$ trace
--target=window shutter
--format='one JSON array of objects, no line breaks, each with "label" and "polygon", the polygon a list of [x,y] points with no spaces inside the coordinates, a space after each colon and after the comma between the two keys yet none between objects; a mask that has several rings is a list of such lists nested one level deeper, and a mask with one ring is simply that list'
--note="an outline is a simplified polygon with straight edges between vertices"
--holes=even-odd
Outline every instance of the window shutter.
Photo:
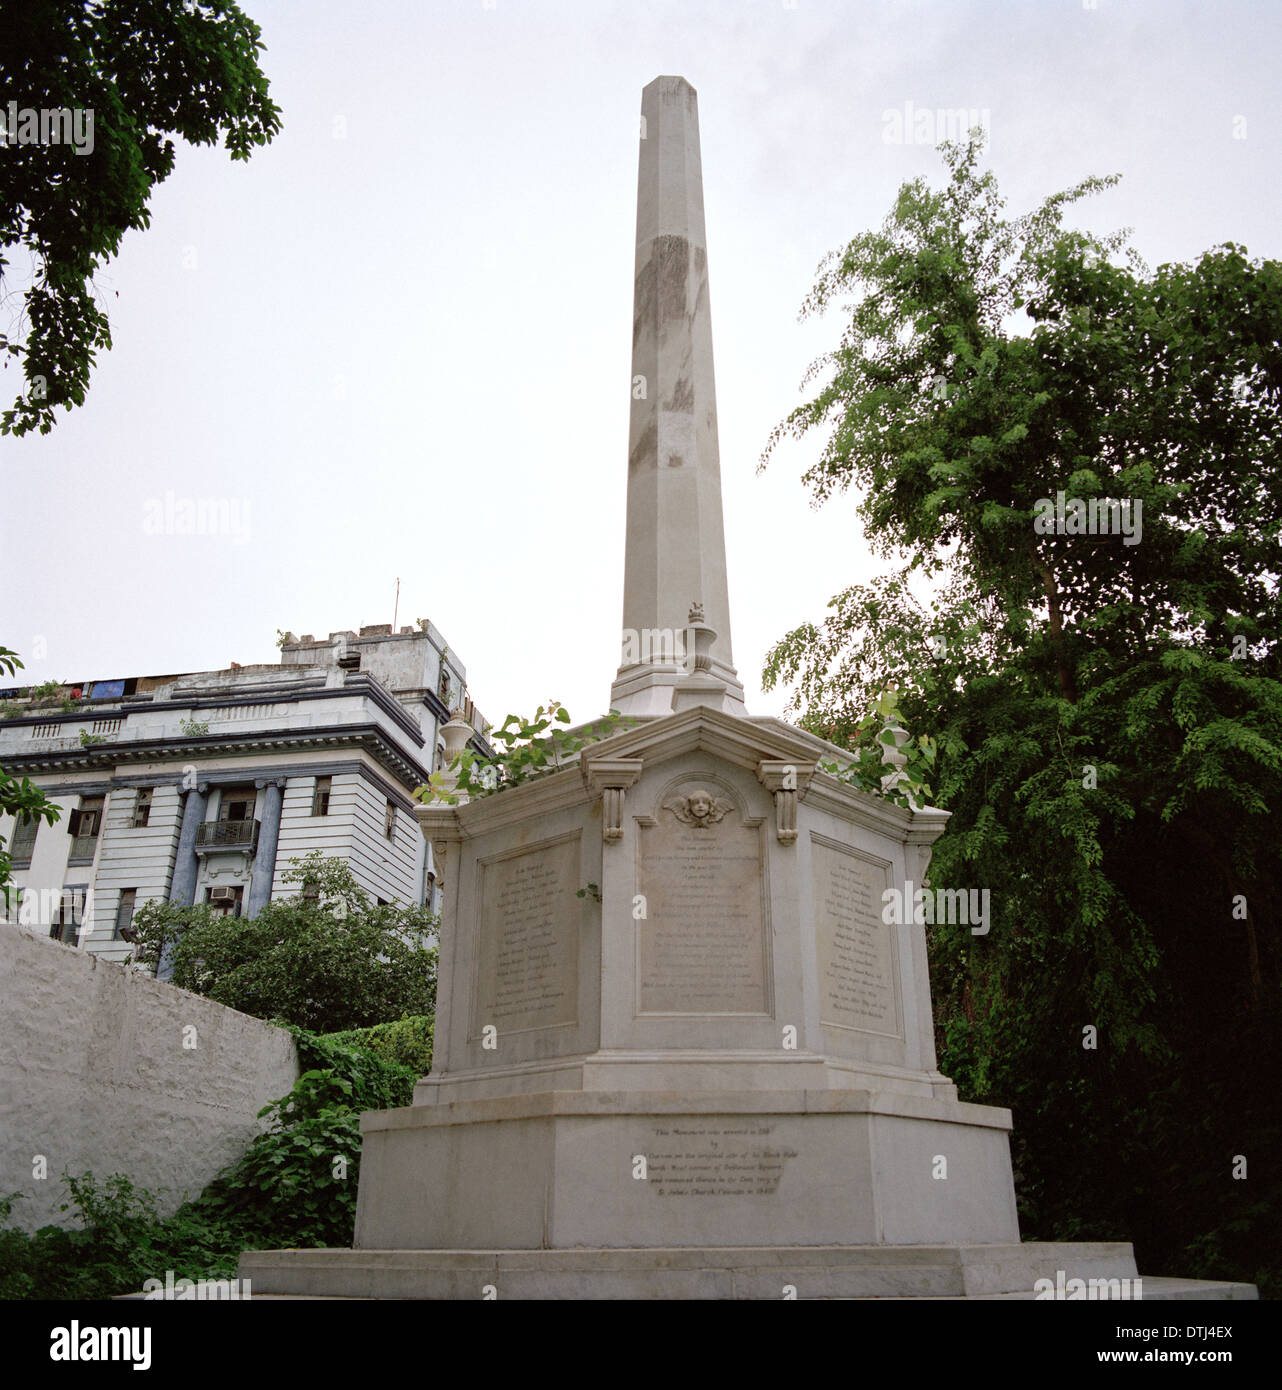
[{"label": "window shutter", "polygon": [[81,815],[80,809],[75,809],[70,812],[67,824],[67,831],[74,839],[79,833],[79,826]]}]

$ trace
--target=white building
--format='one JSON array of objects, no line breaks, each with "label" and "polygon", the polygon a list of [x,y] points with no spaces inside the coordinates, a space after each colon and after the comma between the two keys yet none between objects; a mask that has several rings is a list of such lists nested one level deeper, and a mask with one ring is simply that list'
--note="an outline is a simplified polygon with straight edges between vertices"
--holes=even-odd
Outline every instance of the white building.
[{"label": "white building", "polygon": [[252,917],[270,900],[302,891],[281,879],[291,860],[314,850],[347,860],[361,886],[378,901],[437,905],[430,852],[413,815],[412,793],[441,762],[440,728],[459,707],[478,732],[472,746],[488,755],[483,721],[467,697],[464,668],[431,623],[393,633],[387,624],[331,634],[324,640],[286,636],[280,665],[236,666],[218,671],[100,681],[48,689],[0,691],[0,767],[39,786],[63,810],[59,822],[20,824],[0,816],[0,833],[14,860],[8,919],[48,927],[51,936],[113,960],[130,958],[127,928],[137,907],[153,898],[211,906]]}]

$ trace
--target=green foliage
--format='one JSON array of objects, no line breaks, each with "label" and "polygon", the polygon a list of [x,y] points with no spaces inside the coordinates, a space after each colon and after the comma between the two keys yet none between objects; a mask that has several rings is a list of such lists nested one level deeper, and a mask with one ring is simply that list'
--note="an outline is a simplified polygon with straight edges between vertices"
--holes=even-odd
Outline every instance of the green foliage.
[{"label": "green foliage", "polygon": [[351,1030],[325,1035],[324,1042],[360,1048],[383,1059],[409,1068],[417,1076],[427,1075],[431,1068],[434,1030],[433,1017],[423,1015],[412,1017],[407,1015],[398,1021],[380,1024],[368,1028]]},{"label": "green foliage", "polygon": [[[62,682],[55,680],[50,680],[30,688],[28,694],[34,704],[41,704],[55,699],[62,687]],[[16,665],[21,666],[21,662],[17,662]]]},{"label": "green foliage", "polygon": [[0,1198],[0,1301],[16,1300],[32,1296],[35,1281],[32,1270],[31,1238],[19,1230],[6,1228],[12,1214],[14,1201],[22,1200],[24,1194],[12,1193]]},{"label": "green foliage", "polygon": [[[59,1207],[63,1212],[74,1209],[83,1229],[65,1230],[56,1226],[45,1226],[29,1237],[16,1230],[0,1231],[0,1294],[10,1298],[79,1299],[104,1297],[140,1286],[155,1259],[166,1254],[153,1195],[118,1174],[99,1182],[88,1172],[78,1177],[63,1173],[69,1199]],[[7,1219],[11,1211],[11,1199],[0,1203],[0,1217]]]},{"label": "green foliage", "polygon": [[[421,1030],[412,1028],[404,1031],[394,1039],[382,1032],[377,1048],[361,1040],[361,1034],[374,1033],[375,1029],[344,1030],[335,1034],[318,1035],[291,1025],[287,1029],[294,1036],[301,1067],[332,1071],[352,1085],[352,1103],[358,1111],[394,1108],[411,1104],[414,1085],[420,1074],[413,1062],[391,1055],[394,1051],[412,1052],[411,1038],[415,1032],[421,1039]],[[399,1024],[380,1025],[384,1029],[395,1029]],[[417,1019],[404,1019],[399,1022],[417,1024]]]},{"label": "green foliage", "polygon": [[262,1109],[260,1117],[271,1117],[270,1129],[256,1139],[237,1165],[213,1181],[202,1193],[194,1210],[224,1229],[237,1231],[248,1249],[269,1238],[281,1247],[350,1245],[354,1224],[360,1151],[359,1110],[353,1106],[354,1083],[328,1070],[310,1070],[301,1075],[289,1095]]},{"label": "green foliage", "polygon": [[[764,683],[791,687],[790,710],[811,731],[852,748],[868,738],[867,709],[894,688],[903,726],[934,735],[933,800],[953,816],[931,862],[932,885],[992,890],[992,932],[980,939],[961,926],[929,928],[940,1063],[969,1098],[1013,1107],[1017,1189],[1027,1238],[1134,1238],[1143,1268],[1246,1279],[1277,1289],[1276,1224],[1282,1185],[1259,1163],[1246,1182],[1231,1179],[1232,1155],[1276,1152],[1282,1125],[1262,1077],[1282,1069],[1282,842],[1282,601],[1277,580],[1282,521],[1282,268],[1231,245],[1149,274],[1118,235],[1102,239],[1061,227],[1065,206],[1111,181],[1090,179],[1023,218],[1005,219],[992,175],[978,173],[974,145],[944,148],[948,186],[906,185],[881,231],[862,234],[826,264],[804,312],[852,299],[840,346],[815,366],[829,379],[772,434],[766,457],[782,437],[827,428],[825,447],[805,479],[819,499],[854,486],[871,546],[900,563],[893,573],[835,596],[822,622],[799,625],[768,653]],[[1141,503],[1141,540],[1038,531],[1037,503],[1058,493]],[[1085,1026],[1098,1029],[1098,1048],[1082,1047]]]},{"label": "green foliage", "polygon": [[138,908],[131,922],[135,934],[136,959],[139,966],[155,974],[160,960],[179,943],[186,934],[195,927],[211,926],[221,919],[207,903],[186,905],[162,899],[149,899]]},{"label": "green foliage", "polygon": [[[25,108],[93,112],[92,149],[65,143],[9,143],[0,162],[0,253],[17,247],[31,264],[31,284],[20,292],[24,339],[0,335],[0,351],[21,359],[28,390],[0,418],[0,433],[50,432],[56,408],[83,404],[97,351],[111,346],[108,318],[95,300],[93,277],[116,252],[126,230],[147,228],[151,190],[171,173],[178,139],[194,145],[224,144],[233,159],[242,161],[279,131],[279,114],[258,64],[261,30],[229,0],[198,6],[167,0],[139,8],[90,0],[26,0],[5,7],[5,42],[0,48],[0,88]],[[0,289],[8,261],[0,254]]]},{"label": "green foliage", "polygon": [[[259,1112],[270,1122],[238,1162],[221,1172],[200,1195],[161,1220],[155,1196],[119,1174],[98,1182],[91,1174],[62,1176],[70,1197],[61,1210],[75,1210],[82,1230],[47,1226],[32,1234],[0,1228],[0,1298],[81,1299],[141,1291],[146,1280],[174,1271],[176,1279],[234,1277],[240,1252],[247,1249],[350,1245],[353,1237],[361,1142],[359,1119],[361,1111],[409,1104],[418,1071],[370,1052],[291,1028],[304,1070],[290,1092]],[[17,1193],[0,1200],[0,1223],[9,1220]]]},{"label": "green foliage", "polygon": [[416,789],[413,796],[426,802],[439,801],[453,806],[466,797],[474,799],[500,792],[535,778],[561,770],[585,747],[637,722],[614,711],[581,730],[567,730],[556,726],[571,723],[571,717],[559,701],[551,700],[529,719],[509,714],[500,727],[487,730],[487,738],[499,748],[492,760],[464,748],[445,771],[432,773],[425,785]]},{"label": "green foliage", "polygon": [[[60,818],[61,810],[24,776],[20,781],[0,767],[0,814],[13,816],[16,824],[19,817],[27,823],[33,818],[43,819],[51,825]],[[5,841],[0,840],[0,892],[3,896],[6,912],[10,907],[12,874],[12,858]],[[16,652],[0,645],[0,672],[13,676],[23,665]]]},{"label": "green foliage", "polygon": [[[849,760],[821,760],[819,765],[824,771],[870,794],[884,797],[906,808],[920,807],[928,801],[932,791],[926,779],[934,763],[937,749],[934,739],[923,733],[913,740],[897,722],[898,694],[891,688],[880,695],[873,710],[859,721],[844,735],[855,757]],[[903,764],[898,766],[887,758],[897,751],[904,759]]]},{"label": "green foliage", "polygon": [[88,747],[97,745],[107,742],[106,735],[96,735],[82,728],[79,732],[79,741],[82,747]]},{"label": "green foliage", "polygon": [[201,737],[207,735],[209,731],[209,722],[197,720],[193,717],[185,717],[179,720],[180,731],[187,737]]},{"label": "green foliage", "polygon": [[287,883],[314,883],[320,896],[314,901],[300,896],[269,902],[253,920],[214,913],[204,904],[189,908],[153,900],[143,905],[134,916],[141,965],[154,969],[168,945],[172,945],[172,983],[259,1018],[283,1020],[321,1033],[365,1027],[409,1015],[431,1015],[434,1011],[437,967],[436,916],[423,906],[377,905],[360,887],[345,860],[328,859],[317,851],[293,861],[283,877]]}]

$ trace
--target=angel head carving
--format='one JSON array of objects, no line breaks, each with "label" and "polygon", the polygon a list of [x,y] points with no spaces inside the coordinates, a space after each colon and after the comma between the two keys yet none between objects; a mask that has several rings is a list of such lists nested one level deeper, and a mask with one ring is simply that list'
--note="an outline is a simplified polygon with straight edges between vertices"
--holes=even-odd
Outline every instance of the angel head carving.
[{"label": "angel head carving", "polygon": [[665,808],[670,810],[678,820],[686,824],[705,828],[720,821],[733,807],[731,802],[716,798],[708,789],[696,788],[687,795],[679,796],[665,803]]}]

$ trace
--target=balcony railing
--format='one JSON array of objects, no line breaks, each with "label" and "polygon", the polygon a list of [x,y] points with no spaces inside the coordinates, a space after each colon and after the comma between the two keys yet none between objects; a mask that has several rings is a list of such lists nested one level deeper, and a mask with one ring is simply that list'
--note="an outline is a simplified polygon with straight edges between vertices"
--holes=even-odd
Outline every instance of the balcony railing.
[{"label": "balcony railing", "polygon": [[246,819],[238,821],[205,821],[198,826],[195,847],[198,852],[202,850],[227,848],[234,849],[252,849],[256,843],[259,824],[257,820]]}]

